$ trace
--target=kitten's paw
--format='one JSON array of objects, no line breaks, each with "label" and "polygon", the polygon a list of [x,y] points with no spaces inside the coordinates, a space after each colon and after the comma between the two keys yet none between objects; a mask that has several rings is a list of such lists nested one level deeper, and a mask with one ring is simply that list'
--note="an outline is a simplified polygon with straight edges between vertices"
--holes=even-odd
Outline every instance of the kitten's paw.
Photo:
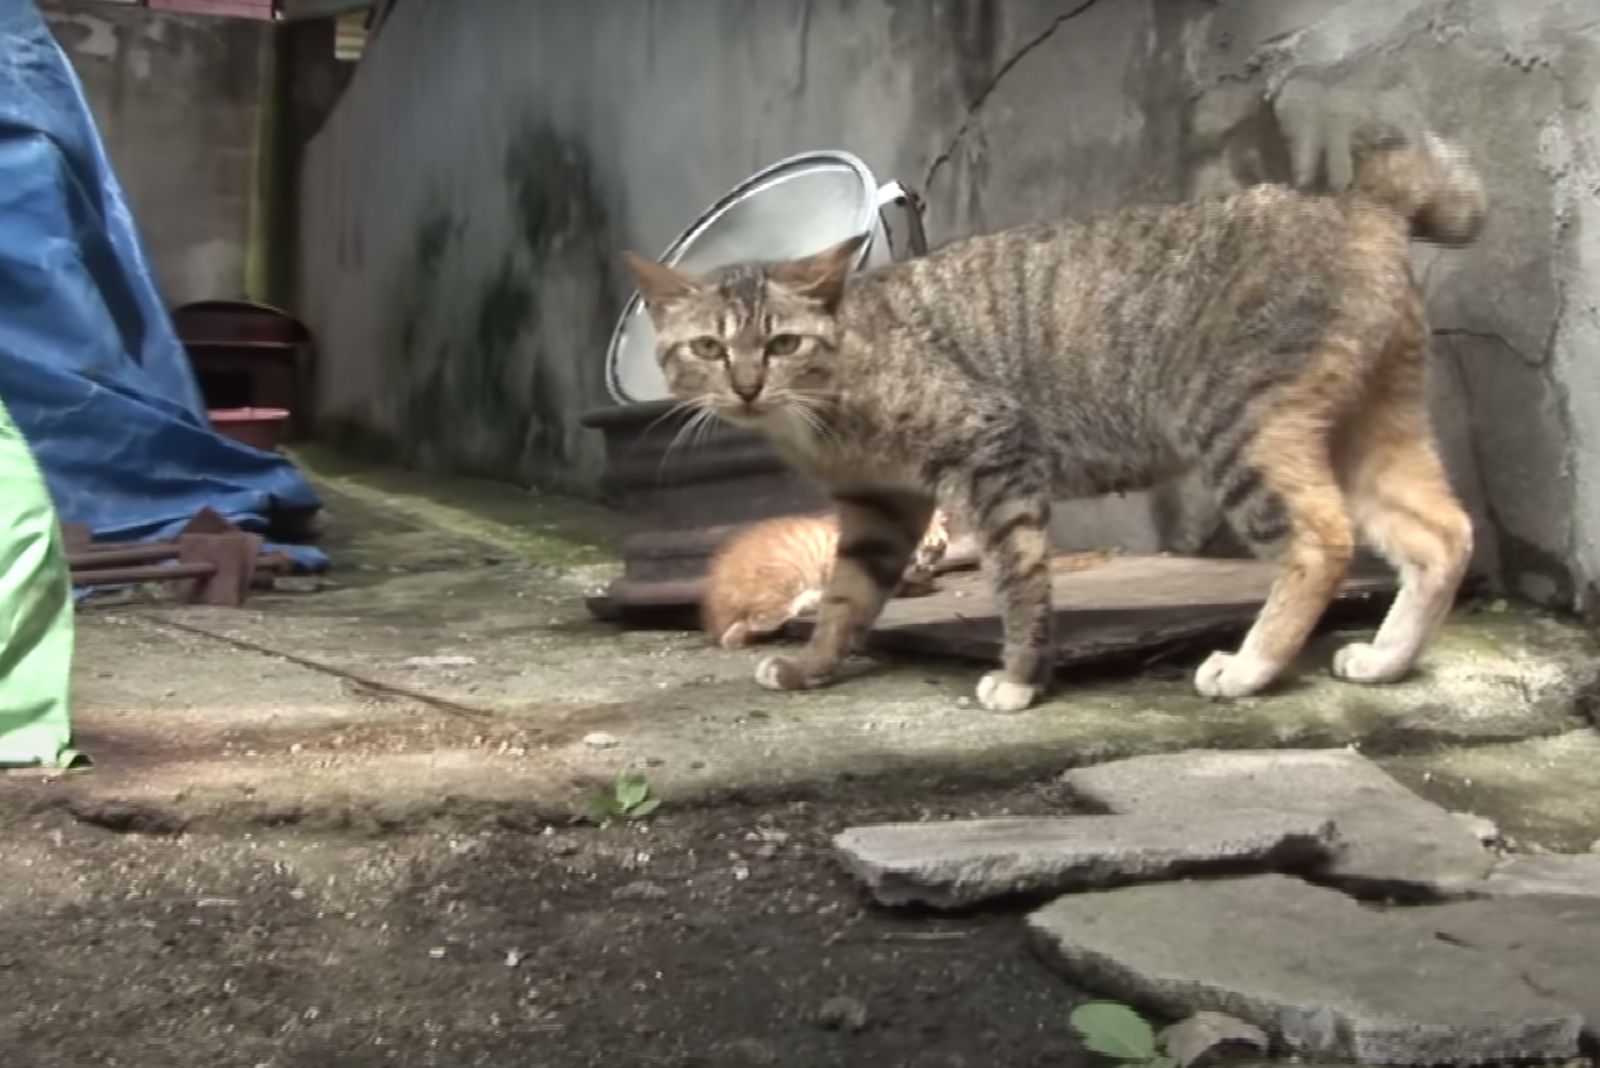
[{"label": "kitten's paw", "polygon": [[742,622],[736,622],[728,627],[719,638],[719,646],[725,650],[736,650],[744,648],[750,644],[752,639],[748,626]]},{"label": "kitten's paw", "polygon": [[1233,698],[1249,696],[1258,692],[1271,682],[1277,672],[1274,666],[1257,658],[1219,651],[1211,655],[1197,670],[1194,681],[1200,695],[1216,698]]},{"label": "kitten's paw", "polygon": [[1332,670],[1335,676],[1348,681],[1367,684],[1380,684],[1398,681],[1408,673],[1411,665],[1393,652],[1369,643],[1355,642],[1338,649],[1333,659]]},{"label": "kitten's paw", "polygon": [[769,656],[762,659],[756,666],[754,677],[758,685],[768,690],[789,691],[807,688],[808,684],[800,666],[785,657],[777,656]]},{"label": "kitten's paw", "polygon": [[977,686],[976,695],[981,706],[986,710],[998,712],[1015,712],[1024,710],[1032,705],[1041,688],[1031,684],[1020,683],[1006,679],[1004,671],[993,671],[983,676]]}]

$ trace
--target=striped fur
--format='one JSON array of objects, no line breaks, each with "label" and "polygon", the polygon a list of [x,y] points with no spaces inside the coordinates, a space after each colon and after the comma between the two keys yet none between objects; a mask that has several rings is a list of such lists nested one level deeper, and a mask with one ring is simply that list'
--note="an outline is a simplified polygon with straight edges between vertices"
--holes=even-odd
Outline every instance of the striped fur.
[{"label": "striped fur", "polygon": [[1267,603],[1238,652],[1214,654],[1197,672],[1198,690],[1214,697],[1251,695],[1269,684],[1295,656],[1332,595],[1360,537],[1398,565],[1402,590],[1374,640],[1340,650],[1334,671],[1354,681],[1381,682],[1405,675],[1452,599],[1471,550],[1472,528],[1446,482],[1425,409],[1426,318],[1407,254],[1412,236],[1458,245],[1472,241],[1483,219],[1484,194],[1465,157],[1432,137],[1416,143],[1373,137],[1349,193],[1316,198],[1271,185],[1192,204],[1133,208],[1081,222],[1059,222],[962,240],[922,258],[845,279],[860,239],[797,262],[741,265],[694,278],[631,255],[628,260],[658,329],[660,362],[675,395],[738,425],[760,429],[789,461],[833,491],[842,528],[836,561],[812,640],[798,656],[762,660],[756,679],[774,689],[825,684],[856,637],[875,620],[938,499],[961,511],[978,536],[1001,603],[1005,633],[1003,664],[978,686],[986,708],[1026,708],[1051,676],[1052,622],[1046,531],[1050,500],[1143,487],[1195,465],[1209,478],[1226,516],[1249,544],[1281,565]]}]

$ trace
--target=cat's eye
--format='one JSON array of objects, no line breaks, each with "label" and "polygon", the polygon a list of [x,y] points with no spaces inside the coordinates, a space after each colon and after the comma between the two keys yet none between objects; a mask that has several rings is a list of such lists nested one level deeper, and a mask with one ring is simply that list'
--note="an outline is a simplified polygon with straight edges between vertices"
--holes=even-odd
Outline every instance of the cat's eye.
[{"label": "cat's eye", "polygon": [[689,345],[691,353],[698,358],[710,360],[722,358],[725,354],[725,347],[721,341],[709,336],[702,336],[692,340]]},{"label": "cat's eye", "polygon": [[778,334],[767,341],[765,348],[766,355],[781,357],[795,354],[800,347],[801,339],[798,335],[790,334]]}]

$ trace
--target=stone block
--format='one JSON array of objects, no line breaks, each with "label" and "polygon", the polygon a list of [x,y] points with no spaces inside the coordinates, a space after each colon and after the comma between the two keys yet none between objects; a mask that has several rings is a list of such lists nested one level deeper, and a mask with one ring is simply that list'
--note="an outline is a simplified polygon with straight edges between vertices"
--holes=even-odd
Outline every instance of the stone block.
[{"label": "stone block", "polygon": [[[1576,1009],[1525,975],[1514,961],[1440,935],[1439,907],[1372,909],[1335,890],[1313,886],[1282,874],[1243,878],[1155,884],[1065,896],[1030,915],[1027,922],[1041,952],[1076,984],[1177,1018],[1199,1011],[1225,1012],[1265,1029],[1292,1052],[1320,1058],[1344,1058],[1370,1064],[1421,1065],[1571,1058],[1576,1055],[1584,1020]],[[1486,921],[1462,913],[1462,922],[1478,929]]]},{"label": "stone block", "polygon": [[1013,818],[872,825],[847,829],[833,840],[847,868],[865,884],[878,902],[889,905],[921,904],[939,908],[959,908],[997,897],[1103,887],[1219,870],[1277,870],[1303,868],[1326,858],[1332,842],[1332,821],[1318,817],[1261,810],[1232,810],[1225,812],[1195,812],[1180,820],[1139,816],[1074,816],[1055,818]]},{"label": "stone block", "polygon": [[1571,1006],[1583,1015],[1591,1041],[1600,1041],[1600,901],[1563,897],[1522,896],[1512,899],[1470,901],[1427,907],[1418,918],[1432,926],[1440,938],[1492,955],[1509,968],[1525,986]]},{"label": "stone block", "polygon": [[1280,751],[1196,751],[1133,758],[1069,771],[1062,778],[1078,794],[1117,813],[1143,815],[1181,825],[1197,813],[1260,809],[1334,821],[1339,845],[1320,875],[1355,891],[1378,895],[1398,893],[1432,896],[1466,895],[1489,873],[1493,860],[1467,822],[1406,789],[1361,754],[1344,750],[1284,750]]}]

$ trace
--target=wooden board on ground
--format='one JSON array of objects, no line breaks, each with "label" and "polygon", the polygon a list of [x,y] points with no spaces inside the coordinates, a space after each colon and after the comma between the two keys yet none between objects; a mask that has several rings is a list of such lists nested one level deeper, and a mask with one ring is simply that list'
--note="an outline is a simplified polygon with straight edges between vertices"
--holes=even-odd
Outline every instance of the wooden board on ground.
[{"label": "wooden board on ground", "polygon": [[[1156,658],[1159,654],[1203,640],[1244,632],[1265,600],[1275,570],[1262,561],[1165,556],[1098,556],[1077,553],[1053,560],[1058,666],[1064,668],[1131,657]],[[982,660],[996,660],[1001,649],[1001,625],[988,580],[976,572],[942,575],[937,593],[891,601],[868,640],[869,648],[881,651]],[[1395,585],[1391,575],[1373,570],[1351,571],[1328,618],[1374,617],[1386,604]],[[810,631],[809,619],[790,623],[789,633],[799,638]]]}]

